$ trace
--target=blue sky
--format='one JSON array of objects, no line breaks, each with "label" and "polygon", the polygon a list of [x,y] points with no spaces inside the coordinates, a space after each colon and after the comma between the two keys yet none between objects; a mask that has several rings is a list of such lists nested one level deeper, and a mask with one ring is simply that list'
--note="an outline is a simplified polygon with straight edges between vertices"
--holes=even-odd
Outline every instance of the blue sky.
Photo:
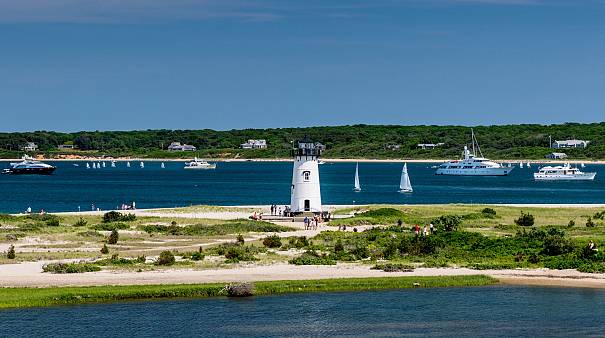
[{"label": "blue sky", "polygon": [[327,1],[249,0],[0,0],[0,131],[50,130],[67,131],[85,130],[174,129],[226,129],[355,124],[477,124],[591,122],[605,120],[605,1],[593,0],[333,0]]}]

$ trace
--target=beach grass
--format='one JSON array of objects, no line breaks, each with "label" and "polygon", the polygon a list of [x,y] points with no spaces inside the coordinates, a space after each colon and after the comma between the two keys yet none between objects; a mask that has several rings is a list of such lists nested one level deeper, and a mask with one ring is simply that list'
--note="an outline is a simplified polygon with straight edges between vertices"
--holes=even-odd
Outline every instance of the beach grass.
[{"label": "beach grass", "polygon": [[[226,296],[225,287],[230,284],[222,283],[210,283],[207,284],[147,285],[105,286],[77,287],[21,288],[0,288],[0,308],[23,308],[112,302],[132,300],[148,300],[178,298],[198,298]],[[482,286],[496,284],[497,280],[491,277],[483,275],[471,275],[467,276],[444,276],[422,277],[411,276],[401,277],[357,278],[281,281],[270,281],[254,282],[254,295],[274,295],[290,293],[315,292],[336,292],[418,288]]]}]

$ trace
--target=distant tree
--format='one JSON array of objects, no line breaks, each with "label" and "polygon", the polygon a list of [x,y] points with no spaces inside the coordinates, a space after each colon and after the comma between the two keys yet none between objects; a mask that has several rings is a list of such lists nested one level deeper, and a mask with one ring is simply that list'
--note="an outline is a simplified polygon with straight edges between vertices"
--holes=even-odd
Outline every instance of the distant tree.
[{"label": "distant tree", "polygon": [[8,250],[7,254],[7,258],[10,259],[14,259],[16,258],[16,254],[15,250],[14,245],[11,245]]}]

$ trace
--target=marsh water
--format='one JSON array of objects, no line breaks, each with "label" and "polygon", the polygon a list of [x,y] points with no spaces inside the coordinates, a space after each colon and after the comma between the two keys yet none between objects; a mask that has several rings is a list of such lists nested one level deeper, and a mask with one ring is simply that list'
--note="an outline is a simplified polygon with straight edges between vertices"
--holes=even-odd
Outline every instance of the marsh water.
[{"label": "marsh water", "polygon": [[605,333],[605,291],[595,289],[503,286],[421,289],[363,292],[294,294],[236,299],[219,298],[184,300],[168,300],[10,310],[0,310],[0,337],[207,337],[240,336],[253,337],[394,336],[480,337],[602,337]]},{"label": "marsh water", "polygon": [[[59,167],[51,176],[25,175],[0,175],[0,212],[22,212],[29,206],[34,210],[65,211],[91,210],[92,205],[105,210],[115,208],[123,203],[135,201],[138,208],[174,207],[196,204],[231,205],[289,204],[292,167],[292,162],[219,162],[216,170],[183,170],[184,162],[165,162],[165,168],[161,168],[161,162],[145,161],[145,168],[140,168],[138,162],[133,162],[129,169],[124,162],[118,162],[117,167],[96,169],[86,169],[85,162],[47,162]],[[357,193],[353,191],[355,163],[328,163],[319,166],[323,204],[364,204],[387,203],[400,204],[461,203],[605,203],[605,165],[588,165],[582,171],[597,171],[595,181],[535,182],[532,175],[538,168],[537,163],[528,169],[515,168],[509,177],[479,177],[435,176],[430,163],[408,163],[408,169],[414,190],[412,194],[397,193],[402,163],[361,163],[359,167],[362,191]],[[0,167],[9,165],[0,162]]]}]

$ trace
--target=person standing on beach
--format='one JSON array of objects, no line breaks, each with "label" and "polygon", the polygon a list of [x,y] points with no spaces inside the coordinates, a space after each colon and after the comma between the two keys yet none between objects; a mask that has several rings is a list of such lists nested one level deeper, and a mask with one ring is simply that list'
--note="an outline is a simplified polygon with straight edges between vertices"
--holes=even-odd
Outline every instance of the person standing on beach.
[{"label": "person standing on beach", "polygon": [[418,236],[420,232],[420,228],[418,224],[416,224],[415,227],[415,235]]}]

